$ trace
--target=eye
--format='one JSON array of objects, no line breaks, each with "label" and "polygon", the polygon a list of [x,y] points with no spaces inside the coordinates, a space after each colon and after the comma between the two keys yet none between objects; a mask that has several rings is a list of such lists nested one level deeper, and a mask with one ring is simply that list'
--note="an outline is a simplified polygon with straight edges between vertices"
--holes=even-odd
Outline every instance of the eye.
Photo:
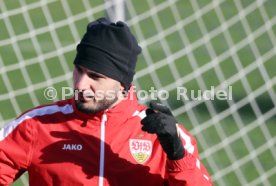
[{"label": "eye", "polygon": [[87,73],[88,77],[94,80],[99,80],[101,77],[102,79],[102,77],[94,73],[88,73],[88,75]]}]

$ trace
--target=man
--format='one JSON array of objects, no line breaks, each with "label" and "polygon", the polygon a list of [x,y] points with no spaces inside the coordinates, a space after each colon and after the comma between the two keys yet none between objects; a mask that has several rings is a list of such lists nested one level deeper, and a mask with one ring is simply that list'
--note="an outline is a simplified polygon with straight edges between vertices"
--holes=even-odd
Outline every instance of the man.
[{"label": "man", "polygon": [[142,186],[159,186],[163,185],[178,186],[206,186],[212,185],[211,180],[204,166],[200,163],[195,139],[183,128],[179,125],[168,108],[163,105],[154,102],[150,102],[150,108],[140,105],[137,101],[131,84],[133,79],[137,57],[141,50],[126,24],[122,22],[112,23],[105,18],[101,18],[87,26],[87,31],[77,47],[77,53],[74,63],[75,67],[73,75],[75,95],[72,99],[60,101],[49,105],[40,106],[26,112],[0,130],[0,185],[9,185],[26,171],[29,173],[29,182],[31,186],[55,185],[60,186],[81,185]]}]

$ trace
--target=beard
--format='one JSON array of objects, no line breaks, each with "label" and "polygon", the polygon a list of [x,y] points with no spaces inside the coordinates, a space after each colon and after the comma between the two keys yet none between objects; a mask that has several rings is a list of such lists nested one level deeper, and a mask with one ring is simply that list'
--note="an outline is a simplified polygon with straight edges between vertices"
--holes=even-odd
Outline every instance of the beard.
[{"label": "beard", "polygon": [[[118,94],[114,94],[112,97],[105,95],[99,99],[97,101],[97,97],[92,97],[89,101],[85,101],[81,99],[77,99],[75,100],[76,106],[77,109],[81,112],[88,114],[95,114],[97,113],[105,110],[112,107],[118,100]],[[116,87],[114,91],[115,92],[119,91]],[[83,96],[82,94],[81,92],[81,96]]]},{"label": "beard", "polygon": [[109,99],[104,98],[104,99],[97,101],[93,100],[88,102],[83,102],[79,100],[75,100],[76,104],[76,108],[81,112],[88,114],[96,114],[96,113],[107,109],[111,107],[118,99],[118,97],[115,97],[115,98],[111,100]]}]

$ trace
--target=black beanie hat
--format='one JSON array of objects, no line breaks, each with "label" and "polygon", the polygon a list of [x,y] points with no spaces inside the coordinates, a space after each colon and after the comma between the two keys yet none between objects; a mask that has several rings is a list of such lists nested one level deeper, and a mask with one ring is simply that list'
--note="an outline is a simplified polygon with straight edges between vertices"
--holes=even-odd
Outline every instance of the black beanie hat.
[{"label": "black beanie hat", "polygon": [[128,90],[133,79],[135,72],[135,68],[137,60],[137,55],[141,53],[141,49],[137,42],[135,38],[131,33],[127,25],[120,21],[116,23],[111,22],[105,18],[101,18],[97,20],[88,24],[86,33],[85,34],[80,42],[77,47],[77,54],[73,64],[82,66],[111,78],[118,81],[122,83],[125,89]]}]

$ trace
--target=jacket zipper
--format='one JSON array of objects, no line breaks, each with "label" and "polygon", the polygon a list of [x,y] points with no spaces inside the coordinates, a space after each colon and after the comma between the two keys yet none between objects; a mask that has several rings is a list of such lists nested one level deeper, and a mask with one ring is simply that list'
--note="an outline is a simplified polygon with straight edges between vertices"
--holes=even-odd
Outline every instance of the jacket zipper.
[{"label": "jacket zipper", "polygon": [[106,114],[105,112],[102,116],[101,122],[101,126],[100,141],[100,160],[99,177],[99,186],[103,186],[104,176],[104,167],[105,151],[105,124],[106,126],[107,118]]}]

